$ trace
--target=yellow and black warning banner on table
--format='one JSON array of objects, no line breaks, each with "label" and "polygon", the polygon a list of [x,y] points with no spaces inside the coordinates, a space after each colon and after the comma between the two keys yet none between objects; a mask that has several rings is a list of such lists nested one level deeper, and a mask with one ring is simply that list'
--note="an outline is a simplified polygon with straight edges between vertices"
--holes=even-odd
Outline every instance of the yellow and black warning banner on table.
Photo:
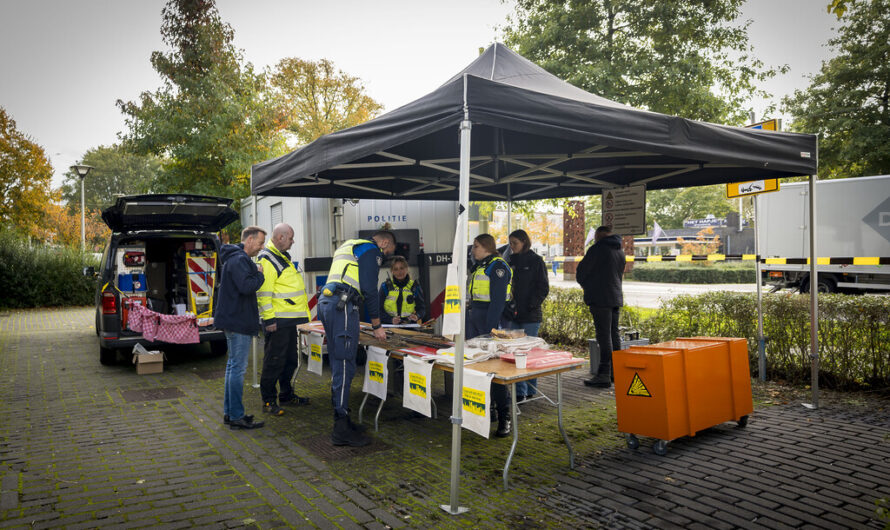
[{"label": "yellow and black warning banner on table", "polygon": [[[753,254],[712,254],[702,255],[680,254],[682,255],[626,256],[626,262],[701,262],[732,261],[755,261],[759,259],[761,263],[771,265],[808,265],[810,262],[809,258],[763,258]],[[890,265],[890,257],[818,257],[816,265]],[[552,258],[549,263],[579,262],[584,256],[564,256]]]}]

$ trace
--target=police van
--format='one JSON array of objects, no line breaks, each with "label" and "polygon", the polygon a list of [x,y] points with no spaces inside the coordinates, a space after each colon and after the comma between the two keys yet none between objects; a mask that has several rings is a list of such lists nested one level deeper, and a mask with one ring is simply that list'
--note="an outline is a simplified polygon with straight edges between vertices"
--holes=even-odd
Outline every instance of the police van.
[{"label": "police van", "polygon": [[[194,315],[199,343],[209,342],[212,354],[223,355],[227,348],[224,332],[212,326],[212,315],[219,269],[218,254],[222,243],[217,232],[238,218],[238,213],[231,207],[232,199],[182,194],[159,194],[121,197],[113,205],[102,212],[102,219],[111,229],[111,235],[103,253],[97,275],[99,279],[95,300],[96,305],[95,326],[99,341],[99,357],[102,364],[115,364],[119,350],[131,350],[138,342],[151,349],[164,349],[153,332],[134,331],[130,316],[143,312],[135,306],[149,309],[161,321],[163,315]],[[193,329],[191,335],[187,342],[194,340]]]}]

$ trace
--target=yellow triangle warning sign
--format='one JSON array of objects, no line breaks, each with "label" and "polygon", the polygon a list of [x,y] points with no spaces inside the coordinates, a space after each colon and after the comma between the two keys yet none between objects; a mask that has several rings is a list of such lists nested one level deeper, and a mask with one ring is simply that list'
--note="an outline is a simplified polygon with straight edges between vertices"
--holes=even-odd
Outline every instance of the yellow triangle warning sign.
[{"label": "yellow triangle warning sign", "polygon": [[626,395],[631,396],[652,397],[647,388],[637,372],[634,376]]}]

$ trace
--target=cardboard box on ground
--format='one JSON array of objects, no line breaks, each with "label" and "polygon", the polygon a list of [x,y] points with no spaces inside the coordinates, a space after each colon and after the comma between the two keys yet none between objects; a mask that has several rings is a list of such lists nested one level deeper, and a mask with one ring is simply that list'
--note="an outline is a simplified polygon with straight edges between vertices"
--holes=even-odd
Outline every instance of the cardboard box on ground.
[{"label": "cardboard box on ground", "polygon": [[164,353],[158,350],[150,351],[144,348],[141,344],[137,344],[133,350],[133,363],[136,364],[137,374],[139,375],[163,373],[163,361],[166,359]]}]

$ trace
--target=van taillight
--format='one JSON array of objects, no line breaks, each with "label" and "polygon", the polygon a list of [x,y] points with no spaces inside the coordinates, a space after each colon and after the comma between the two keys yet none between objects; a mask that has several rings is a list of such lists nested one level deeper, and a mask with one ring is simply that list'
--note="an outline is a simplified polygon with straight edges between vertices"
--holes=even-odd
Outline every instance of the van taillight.
[{"label": "van taillight", "polygon": [[779,271],[770,271],[769,276],[772,279],[782,279],[783,277],[783,272]]},{"label": "van taillight", "polygon": [[117,314],[117,303],[115,295],[113,292],[104,292],[102,299],[102,310],[103,314]]}]

